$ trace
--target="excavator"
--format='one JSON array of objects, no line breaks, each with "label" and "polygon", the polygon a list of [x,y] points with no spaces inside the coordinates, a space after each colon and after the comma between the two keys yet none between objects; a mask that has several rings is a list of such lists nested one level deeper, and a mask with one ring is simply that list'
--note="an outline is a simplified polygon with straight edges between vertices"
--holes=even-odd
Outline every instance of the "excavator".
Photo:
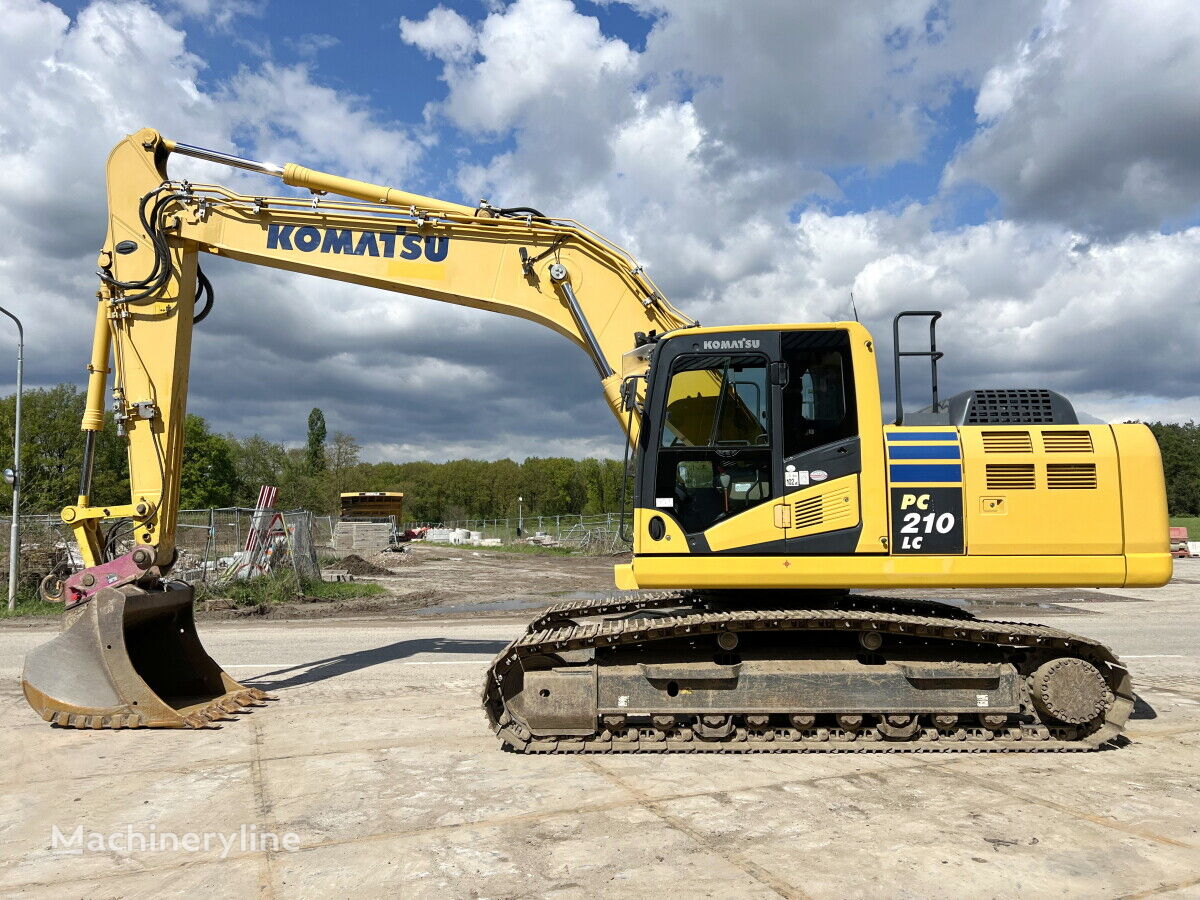
[{"label": "excavator", "polygon": [[[1095,749],[1117,741],[1135,700],[1129,671],[1105,645],[1051,627],[978,618],[961,603],[871,595],[871,589],[1158,586],[1170,579],[1163,470],[1156,442],[1143,424],[1082,424],[1068,399],[1048,389],[976,389],[938,397],[935,310],[902,311],[893,322],[896,415],[884,424],[875,338],[857,321],[703,327],[674,308],[630,255],[582,225],[528,208],[460,205],[289,164],[280,167],[174,141],[146,128],[119,142],[107,162],[108,231],[98,261],[100,280],[83,421],[84,459],[77,502],[60,513],[79,545],[84,566],[46,589],[64,604],[62,631],[26,658],[21,684],[32,708],[51,724],[81,728],[208,727],[269,698],[229,676],[206,652],[194,626],[192,586],[172,578],[193,328],[213,310],[213,288],[198,264],[205,254],[521,317],[565,335],[592,359],[607,403],[625,432],[632,559],[616,566],[613,595],[548,607],[488,667],[481,699],[487,722],[505,749],[518,752],[1047,751]],[[106,507],[91,502],[94,445],[105,423],[106,399],[128,449],[130,502]],[[274,177],[297,190],[292,196],[253,196],[167,176],[169,157],[183,155]],[[901,361],[910,356],[930,364],[932,403],[906,415],[900,380]],[[901,348],[904,321],[929,326],[928,348]]]}]

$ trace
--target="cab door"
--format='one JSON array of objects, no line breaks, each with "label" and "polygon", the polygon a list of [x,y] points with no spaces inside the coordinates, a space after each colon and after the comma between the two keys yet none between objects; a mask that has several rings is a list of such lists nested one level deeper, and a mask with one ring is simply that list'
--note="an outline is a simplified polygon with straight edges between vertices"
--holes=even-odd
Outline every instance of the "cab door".
[{"label": "cab door", "polygon": [[736,332],[674,337],[657,350],[650,408],[658,413],[653,427],[647,431],[638,501],[648,522],[656,516],[671,523],[670,532],[684,536],[684,541],[639,541],[637,553],[782,553],[784,533],[775,521],[774,503],[781,495],[782,460],[778,441],[782,379],[778,332]]},{"label": "cab door", "polygon": [[850,335],[844,328],[789,330],[781,334],[781,360],[787,371],[787,382],[780,391],[780,448],[782,467],[782,509],[778,516],[785,527],[788,554],[847,554],[855,552],[862,531],[861,492],[862,452]]}]

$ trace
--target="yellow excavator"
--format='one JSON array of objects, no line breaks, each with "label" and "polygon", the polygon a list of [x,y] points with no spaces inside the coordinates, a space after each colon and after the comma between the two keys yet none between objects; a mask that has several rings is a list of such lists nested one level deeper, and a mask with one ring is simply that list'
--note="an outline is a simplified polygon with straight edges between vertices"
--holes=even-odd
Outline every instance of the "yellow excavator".
[{"label": "yellow excavator", "polygon": [[[606,400],[627,434],[627,470],[631,483],[633,561],[616,567],[614,596],[551,606],[496,658],[486,674],[482,700],[488,722],[505,747],[523,752],[1093,749],[1116,739],[1135,702],[1128,671],[1104,645],[1053,628],[981,619],[950,603],[871,596],[862,589],[1157,586],[1170,579],[1164,483],[1158,447],[1146,426],[1081,424],[1067,399],[1045,389],[978,389],[940,398],[934,311],[904,311],[893,323],[897,407],[894,424],[883,424],[875,339],[857,322],[702,327],[676,310],[629,255],[583,226],[530,209],[459,205],[290,165],[279,167],[168,140],[149,128],[119,142],[108,159],[108,232],[99,259],[100,283],[83,424],[85,451],[78,501],[61,512],[79,544],[84,565],[49,591],[65,604],[63,632],[28,656],[23,675],[24,696],[45,721],[73,727],[204,727],[266,697],[227,675],[206,653],[194,628],[192,587],[172,579],[192,330],[212,310],[213,290],[197,263],[204,253],[516,316],[546,325],[580,346],[594,362]],[[264,197],[169,178],[166,163],[174,153],[274,176],[311,196]],[[104,421],[106,394],[128,451],[131,500],[104,508],[91,503],[93,446]],[[930,364],[932,404],[906,416],[899,376],[905,356]],[[899,327],[906,317],[929,326],[929,343],[902,350]],[[134,548],[124,553],[116,537],[131,531]]]}]

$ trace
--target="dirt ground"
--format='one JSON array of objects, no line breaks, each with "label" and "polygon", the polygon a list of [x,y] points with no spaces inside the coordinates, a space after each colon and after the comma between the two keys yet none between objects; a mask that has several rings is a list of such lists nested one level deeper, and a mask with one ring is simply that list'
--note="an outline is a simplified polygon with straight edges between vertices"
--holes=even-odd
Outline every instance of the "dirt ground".
[{"label": "dirt ground", "polygon": [[628,557],[601,557],[552,554],[528,554],[466,547],[454,548],[412,543],[402,552],[384,552],[361,558],[368,565],[327,565],[327,572],[349,569],[352,573],[378,566],[386,575],[353,575],[354,582],[379,584],[389,592],[386,596],[374,596],[326,602],[301,602],[280,604],[264,610],[258,608],[201,610],[198,617],[222,619],[253,617],[276,619],[311,619],[391,616],[410,613],[435,616],[479,613],[500,614],[534,610],[576,594],[587,595],[614,590],[612,567]]}]

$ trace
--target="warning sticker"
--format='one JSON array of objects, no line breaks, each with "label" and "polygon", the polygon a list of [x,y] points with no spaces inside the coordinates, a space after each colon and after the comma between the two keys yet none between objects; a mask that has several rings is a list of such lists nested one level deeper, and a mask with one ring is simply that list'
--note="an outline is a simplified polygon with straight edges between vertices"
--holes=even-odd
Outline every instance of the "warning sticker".
[{"label": "warning sticker", "polygon": [[794,466],[788,465],[784,474],[785,487],[798,487],[810,485],[810,473],[807,471],[796,470]]}]

